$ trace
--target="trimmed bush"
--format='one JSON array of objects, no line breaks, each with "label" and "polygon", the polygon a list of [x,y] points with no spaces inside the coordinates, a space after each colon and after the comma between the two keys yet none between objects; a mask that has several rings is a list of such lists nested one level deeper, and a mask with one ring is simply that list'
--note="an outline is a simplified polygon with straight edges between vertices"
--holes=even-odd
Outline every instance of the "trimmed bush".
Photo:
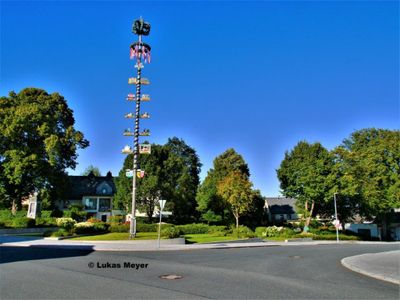
[{"label": "trimmed bush", "polygon": [[109,226],[109,231],[112,232],[129,232],[130,226],[129,224],[111,224],[110,228]]},{"label": "trimmed bush", "polygon": [[110,216],[109,221],[109,223],[122,223],[124,218],[122,215],[117,215],[115,216]]},{"label": "trimmed bush", "polygon": [[269,226],[271,227],[259,227],[255,230],[257,230],[257,236],[262,237],[260,238],[275,237],[290,237],[294,235],[295,233],[294,231],[289,228],[273,226]]},{"label": "trimmed bush", "polygon": [[[150,224],[140,223],[136,223],[136,228],[137,232],[157,232],[158,230],[158,224],[156,223]],[[164,224],[161,226],[165,226]]]},{"label": "trimmed bush", "polygon": [[249,228],[247,226],[241,225],[239,226],[238,231],[234,225],[233,224],[231,228],[232,232],[232,235],[236,237],[245,238],[250,238],[255,237],[255,233]]},{"label": "trimmed bush", "polygon": [[72,230],[73,229],[76,222],[74,219],[70,218],[57,218],[56,221],[57,226],[68,231]]},{"label": "trimmed bush", "polygon": [[38,217],[40,218],[36,218],[35,223],[36,221],[36,226],[41,227],[45,227],[56,226],[56,219],[51,217]]},{"label": "trimmed bush", "polygon": [[12,220],[12,227],[17,228],[28,228],[35,227],[35,219],[33,219],[25,217],[17,217]]},{"label": "trimmed bush", "polygon": [[70,234],[70,232],[64,229],[60,229],[57,231],[52,233],[51,236],[54,237],[58,237],[69,236]]},{"label": "trimmed bush", "polygon": [[209,225],[203,224],[189,224],[185,225],[182,225],[176,226],[182,233],[183,234],[204,234],[208,233],[209,229]]},{"label": "trimmed bush", "polygon": [[[314,241],[315,240],[336,240],[336,234],[324,234],[322,235],[315,235],[312,237]],[[347,235],[339,234],[339,239],[342,240],[360,240],[360,238],[356,236]]]},{"label": "trimmed bush", "polygon": [[226,226],[221,226],[213,225],[208,227],[208,231],[207,233],[220,236],[224,236],[228,233],[227,232]]},{"label": "trimmed bush", "polygon": [[182,231],[178,228],[175,226],[168,226],[170,227],[163,228],[161,232],[161,236],[163,237],[170,238],[177,238],[181,236],[182,235]]},{"label": "trimmed bush", "polygon": [[51,218],[52,216],[52,211],[48,210],[43,210],[42,212],[41,210],[40,217],[41,218]]}]

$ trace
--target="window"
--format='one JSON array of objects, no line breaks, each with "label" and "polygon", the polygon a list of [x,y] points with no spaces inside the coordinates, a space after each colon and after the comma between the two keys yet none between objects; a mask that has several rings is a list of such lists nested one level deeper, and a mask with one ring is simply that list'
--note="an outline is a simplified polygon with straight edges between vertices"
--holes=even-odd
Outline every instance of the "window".
[{"label": "window", "polygon": [[97,210],[97,199],[95,198],[85,198],[84,201],[85,210]]},{"label": "window", "polygon": [[100,198],[99,201],[99,211],[104,212],[102,211],[107,211],[111,209],[111,199],[109,198]]}]

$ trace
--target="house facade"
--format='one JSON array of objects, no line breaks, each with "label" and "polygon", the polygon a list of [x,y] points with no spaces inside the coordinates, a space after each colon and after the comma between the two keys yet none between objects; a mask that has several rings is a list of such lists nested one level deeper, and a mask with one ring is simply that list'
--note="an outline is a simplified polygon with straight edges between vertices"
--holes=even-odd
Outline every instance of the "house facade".
[{"label": "house facade", "polygon": [[106,176],[95,176],[92,172],[86,176],[68,176],[68,187],[64,196],[63,199],[56,201],[56,206],[61,210],[67,210],[72,205],[82,205],[85,211],[87,211],[89,216],[100,220],[107,221],[112,214],[113,205],[112,205],[114,194],[117,192],[111,172],[108,172]]},{"label": "house facade", "polygon": [[281,223],[283,222],[297,220],[298,216],[295,210],[295,205],[296,199],[292,198],[280,197],[265,197],[265,207],[269,223]]}]

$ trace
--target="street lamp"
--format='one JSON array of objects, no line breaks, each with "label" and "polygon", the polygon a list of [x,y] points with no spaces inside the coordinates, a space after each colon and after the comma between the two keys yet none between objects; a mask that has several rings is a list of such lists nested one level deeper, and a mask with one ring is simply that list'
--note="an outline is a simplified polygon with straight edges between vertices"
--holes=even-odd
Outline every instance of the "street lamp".
[{"label": "street lamp", "polygon": [[[122,152],[128,154],[133,154],[133,168],[132,172],[127,172],[127,176],[132,178],[132,207],[130,225],[130,238],[134,238],[136,235],[136,177],[141,178],[144,176],[144,172],[138,169],[138,156],[141,152],[139,146],[139,136],[149,136],[151,132],[147,129],[143,130],[143,132],[139,133],[139,120],[142,118],[150,118],[147,113],[140,115],[140,105],[141,101],[150,101],[150,96],[146,94],[141,95],[141,85],[149,84],[149,80],[141,77],[141,71],[144,66],[142,62],[150,63],[150,53],[151,47],[142,41],[142,36],[147,36],[150,32],[150,24],[146,22],[141,18],[134,21],[132,30],[134,34],[138,35],[138,41],[131,44],[130,49],[130,59],[136,59],[135,67],[137,70],[137,76],[128,79],[128,84],[134,84],[136,87],[136,94],[128,94],[127,101],[136,101],[135,110],[135,114],[131,113],[126,114],[124,118],[134,119],[134,131],[126,130],[123,134],[126,136],[133,136],[133,150],[128,146],[125,147]],[[145,154],[150,154],[150,145],[147,146]]]}]

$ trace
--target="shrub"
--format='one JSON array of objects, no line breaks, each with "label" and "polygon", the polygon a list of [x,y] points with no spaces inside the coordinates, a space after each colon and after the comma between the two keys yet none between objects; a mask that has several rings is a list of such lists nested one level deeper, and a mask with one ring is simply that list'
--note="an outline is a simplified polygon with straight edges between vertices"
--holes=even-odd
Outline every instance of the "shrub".
[{"label": "shrub", "polygon": [[70,234],[70,232],[66,230],[61,228],[62,229],[60,229],[57,231],[52,233],[51,236],[54,237],[58,237],[69,236]]},{"label": "shrub", "polygon": [[109,231],[112,232],[129,232],[130,227],[129,223],[127,224],[111,224],[109,228]]},{"label": "shrub", "polygon": [[0,222],[0,228],[5,228],[6,227],[5,222],[1,221]]},{"label": "shrub", "polygon": [[251,238],[255,236],[254,232],[249,228],[246,226],[242,225],[241,224],[237,230],[235,226],[232,226],[232,234],[237,237],[244,238]]},{"label": "shrub", "polygon": [[76,221],[74,219],[70,218],[57,218],[56,221],[57,226],[68,231],[71,231],[76,223]]},{"label": "shrub", "polygon": [[24,217],[17,217],[12,220],[12,227],[17,228],[28,228],[35,227],[35,219]]},{"label": "shrub", "polygon": [[93,233],[95,232],[94,223],[88,222],[78,222],[80,223],[76,223],[74,227],[75,231],[75,233],[80,234],[86,234]]},{"label": "shrub", "polygon": [[37,218],[36,217],[35,223],[36,221],[36,226],[42,227],[55,226],[56,226],[56,219],[51,217],[45,217],[47,218],[41,217]]},{"label": "shrub", "polygon": [[122,223],[123,221],[123,216],[121,215],[118,215],[114,216],[110,216],[109,221],[111,223]]},{"label": "shrub", "polygon": [[[336,234],[324,234],[322,235],[314,235],[313,238],[312,236],[313,240],[336,240]],[[342,240],[360,240],[360,238],[356,236],[347,235],[339,234],[339,239]]]},{"label": "shrub", "polygon": [[258,227],[256,230],[256,234],[257,236],[262,238],[273,237],[290,237],[295,234],[295,232],[289,228],[273,226],[268,226],[270,227]]},{"label": "shrub", "polygon": [[151,224],[140,223],[136,223],[136,228],[137,232],[157,232],[158,230],[158,224],[155,223]]},{"label": "shrub", "polygon": [[107,232],[109,229],[110,225],[104,222],[96,222],[98,223],[94,223],[95,232]]},{"label": "shrub", "polygon": [[255,230],[255,235],[260,238],[266,237],[267,236],[263,234],[267,231],[267,227],[257,227]]},{"label": "shrub", "polygon": [[225,236],[227,233],[226,227],[225,226],[221,226],[213,225],[208,227],[208,231],[207,233],[220,236]]},{"label": "shrub", "polygon": [[163,228],[161,232],[161,236],[168,238],[177,238],[181,236],[182,235],[182,231],[178,228],[175,226],[168,226],[170,227]]},{"label": "shrub", "polygon": [[42,210],[40,214],[40,218],[48,218],[52,217],[52,211],[48,210]]},{"label": "shrub", "polygon": [[189,224],[185,225],[182,225],[176,226],[182,233],[183,234],[204,234],[208,233],[209,229],[209,225],[203,224]]}]

